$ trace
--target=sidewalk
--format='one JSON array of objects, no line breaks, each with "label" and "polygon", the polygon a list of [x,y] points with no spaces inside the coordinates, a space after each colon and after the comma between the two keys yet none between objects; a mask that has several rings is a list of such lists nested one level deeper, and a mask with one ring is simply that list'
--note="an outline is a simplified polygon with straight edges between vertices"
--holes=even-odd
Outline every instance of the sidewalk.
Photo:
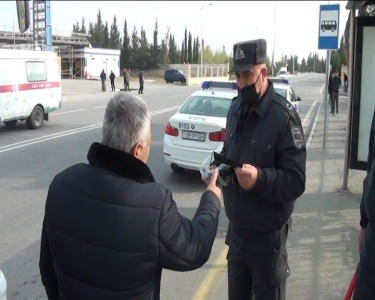
[{"label": "sidewalk", "polygon": [[[349,170],[349,184],[350,192],[339,192],[342,183],[347,119],[347,95],[340,95],[339,102],[339,113],[332,117],[328,107],[327,122],[326,150],[323,150],[324,112],[324,102],[322,102],[313,137],[310,146],[307,158],[307,179],[306,190],[303,196],[297,200],[293,216],[293,224],[292,231],[288,239],[288,250],[291,275],[287,281],[287,300],[343,300],[345,293],[355,269],[358,261],[359,205],[365,171]],[[221,300],[227,299],[227,276],[225,272],[210,299]]]}]

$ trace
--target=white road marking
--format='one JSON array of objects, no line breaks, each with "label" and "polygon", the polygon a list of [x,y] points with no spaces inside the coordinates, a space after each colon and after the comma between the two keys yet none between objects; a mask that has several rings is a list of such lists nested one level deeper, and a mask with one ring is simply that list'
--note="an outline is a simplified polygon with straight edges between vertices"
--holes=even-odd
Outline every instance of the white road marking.
[{"label": "white road marking", "polygon": [[315,106],[318,101],[314,101],[309,110],[305,116],[303,120],[302,124],[303,130],[304,128],[304,131],[307,126],[308,125],[310,116],[312,112],[315,107]]},{"label": "white road marking", "polygon": [[86,107],[85,109],[81,109],[70,111],[63,112],[57,113],[52,113],[49,115],[53,115],[53,116],[66,114],[79,112],[88,110]]},{"label": "white road marking", "polygon": [[310,147],[315,130],[316,126],[318,120],[321,107],[321,106],[323,102],[324,101],[320,101],[318,109],[314,120],[312,128],[310,132],[309,137],[307,141],[306,146],[307,152],[308,152]]},{"label": "white road marking", "polygon": [[[101,128],[103,123],[98,123],[96,124],[90,125],[73,129],[52,134],[15,143],[3,146],[0,147],[0,153],[10,151],[16,149],[25,147],[36,144],[63,137],[79,133],[91,130]],[[149,114],[156,115],[164,113],[175,110],[176,110],[181,106],[176,106],[154,111]]]}]

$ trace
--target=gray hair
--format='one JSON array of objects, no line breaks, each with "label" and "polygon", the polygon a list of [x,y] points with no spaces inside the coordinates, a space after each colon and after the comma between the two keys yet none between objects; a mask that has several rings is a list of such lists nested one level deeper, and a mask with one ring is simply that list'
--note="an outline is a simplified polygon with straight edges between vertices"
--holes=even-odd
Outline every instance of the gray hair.
[{"label": "gray hair", "polygon": [[138,143],[145,147],[151,128],[151,116],[146,102],[142,99],[129,93],[118,93],[113,97],[112,97],[107,105],[104,118],[103,129],[102,144],[115,149],[130,153],[130,150]]}]

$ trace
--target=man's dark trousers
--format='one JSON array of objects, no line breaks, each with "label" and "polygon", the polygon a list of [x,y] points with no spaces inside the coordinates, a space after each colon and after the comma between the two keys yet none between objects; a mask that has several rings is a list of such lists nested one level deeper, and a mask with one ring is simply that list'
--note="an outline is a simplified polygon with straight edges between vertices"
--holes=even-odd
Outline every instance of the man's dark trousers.
[{"label": "man's dark trousers", "polygon": [[229,300],[251,300],[253,296],[257,300],[286,300],[286,280],[290,273],[287,261],[287,257],[286,244],[289,227],[286,223],[281,229],[275,232],[266,233],[249,236],[233,229],[230,240],[228,256],[228,284]]},{"label": "man's dark trousers", "polygon": [[129,81],[124,80],[124,87],[126,92],[128,90],[130,93],[129,82]]},{"label": "man's dark trousers", "polygon": [[336,92],[332,92],[331,105],[331,113],[334,114],[335,110],[335,105],[336,107],[336,113],[338,113],[338,99],[339,93],[338,91]]},{"label": "man's dark trousers", "polygon": [[140,94],[143,93],[144,83],[142,82],[140,82],[140,85],[138,93]]}]

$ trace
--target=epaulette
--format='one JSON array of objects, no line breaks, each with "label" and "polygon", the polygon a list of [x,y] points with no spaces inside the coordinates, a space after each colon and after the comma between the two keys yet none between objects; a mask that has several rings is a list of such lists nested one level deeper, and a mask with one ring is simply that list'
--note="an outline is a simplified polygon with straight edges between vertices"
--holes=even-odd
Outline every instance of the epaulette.
[{"label": "epaulette", "polygon": [[293,111],[295,111],[294,106],[286,99],[280,95],[276,93],[274,98],[274,102],[280,105],[284,110],[288,112],[288,114],[292,114]]}]

